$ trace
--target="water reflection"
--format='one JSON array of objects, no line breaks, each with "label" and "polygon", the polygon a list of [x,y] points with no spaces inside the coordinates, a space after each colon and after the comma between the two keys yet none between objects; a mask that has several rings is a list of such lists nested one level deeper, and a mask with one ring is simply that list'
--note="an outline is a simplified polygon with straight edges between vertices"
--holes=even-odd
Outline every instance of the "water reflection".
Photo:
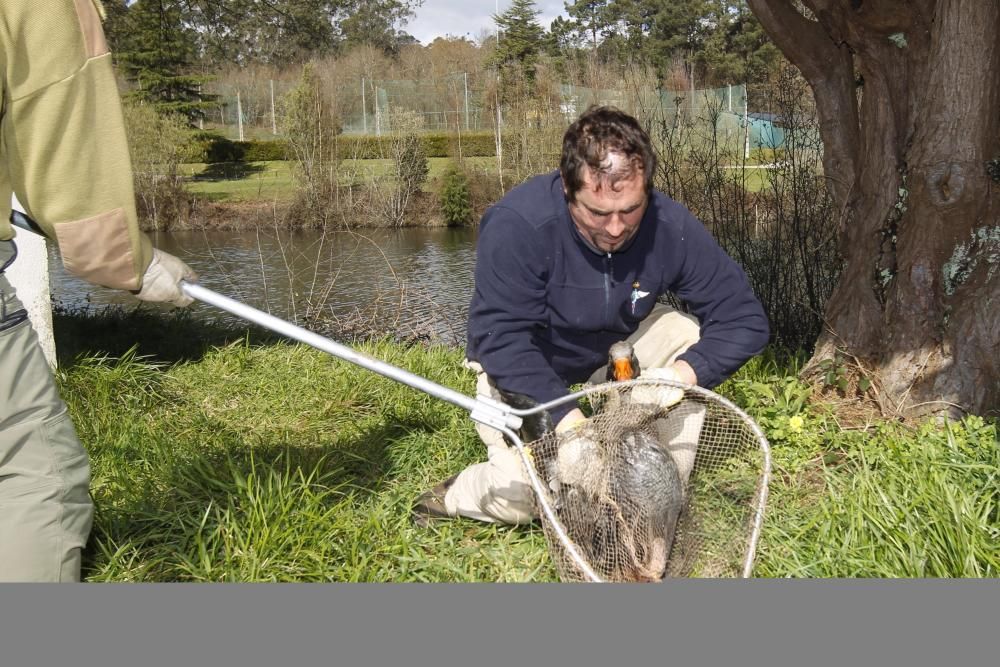
[{"label": "water reflection", "polygon": [[[465,322],[473,285],[475,232],[470,229],[422,228],[415,229],[320,233],[315,231],[183,232],[153,234],[154,245],[181,258],[200,274],[200,284],[285,319],[314,322],[316,315],[349,329],[370,326],[409,335],[429,335],[451,343],[464,343]],[[54,301],[66,308],[138,303],[124,292],[95,287],[68,275],[50,245],[51,285]],[[198,317],[227,320],[230,316],[198,302],[190,307]]]}]

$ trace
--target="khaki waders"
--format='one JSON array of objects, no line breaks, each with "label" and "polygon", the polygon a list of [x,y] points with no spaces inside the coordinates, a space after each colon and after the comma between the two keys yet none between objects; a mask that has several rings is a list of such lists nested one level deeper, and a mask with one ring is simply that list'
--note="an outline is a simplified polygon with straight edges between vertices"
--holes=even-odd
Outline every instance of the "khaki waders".
[{"label": "khaki waders", "polygon": [[[88,457],[78,438],[34,330],[6,277],[0,272],[0,581],[80,581],[81,553],[91,528],[94,509],[89,494],[90,471]],[[0,267],[12,261],[17,252],[12,241],[0,241]]]}]

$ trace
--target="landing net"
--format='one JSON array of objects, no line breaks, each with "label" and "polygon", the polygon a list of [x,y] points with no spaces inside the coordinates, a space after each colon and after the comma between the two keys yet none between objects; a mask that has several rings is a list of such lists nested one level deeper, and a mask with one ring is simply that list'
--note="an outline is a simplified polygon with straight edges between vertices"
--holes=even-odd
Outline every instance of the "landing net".
[{"label": "landing net", "polygon": [[[658,581],[665,577],[750,577],[766,504],[770,462],[769,444],[757,425],[727,399],[698,387],[685,388],[681,402],[662,409],[656,392],[677,391],[681,386],[666,380],[639,380],[593,387],[563,399],[567,401],[585,396],[592,415],[584,427],[568,434],[549,434],[524,446],[522,460],[532,467],[538,512],[560,577],[565,581],[602,580],[616,582]],[[550,519],[542,505],[548,503],[556,520]]]}]

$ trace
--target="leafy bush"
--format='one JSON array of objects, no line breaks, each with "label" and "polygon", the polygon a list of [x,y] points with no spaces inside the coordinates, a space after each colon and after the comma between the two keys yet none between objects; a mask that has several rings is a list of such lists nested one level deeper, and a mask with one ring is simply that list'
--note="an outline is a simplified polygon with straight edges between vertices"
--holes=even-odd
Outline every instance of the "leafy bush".
[{"label": "leafy bush", "polygon": [[418,128],[418,118],[403,113],[394,118],[393,126],[399,128],[400,132],[391,136],[392,140],[384,145],[386,152],[378,157],[392,161],[391,174],[376,178],[367,186],[369,215],[379,224],[395,227],[403,226],[406,222],[409,204],[426,180],[429,170],[429,165],[422,141],[416,132]]},{"label": "leafy bush", "polygon": [[318,73],[310,62],[304,67],[299,82],[282,100],[283,113],[282,130],[288,139],[289,157],[294,160],[294,172],[299,185],[297,208],[306,216],[300,218],[301,224],[325,226],[336,211],[335,202],[339,199],[338,184],[336,177],[338,160],[336,152],[337,137],[341,129],[334,102],[324,91]]},{"label": "leafy bush", "polygon": [[290,152],[288,142],[283,140],[264,140],[234,141],[214,132],[195,132],[184,155],[185,161],[211,164],[233,162],[249,162],[282,161],[290,159]]},{"label": "leafy bush", "polygon": [[468,179],[458,165],[452,163],[447,168],[442,178],[442,184],[440,192],[440,207],[444,219],[449,226],[461,226],[469,223],[473,213]]},{"label": "leafy bush", "polygon": [[428,159],[419,138],[414,135],[408,135],[402,143],[401,149],[395,157],[395,167],[398,177],[405,187],[413,192],[419,190],[426,181],[429,171]]},{"label": "leafy bush", "polygon": [[217,133],[200,131],[193,133],[184,156],[185,161],[190,162],[214,163],[235,162],[243,160],[245,147],[238,142],[233,141]]},{"label": "leafy bush", "polygon": [[289,147],[288,142],[281,140],[255,140],[246,142],[237,142],[237,145],[243,147],[243,161],[250,162],[283,161],[289,159]]}]

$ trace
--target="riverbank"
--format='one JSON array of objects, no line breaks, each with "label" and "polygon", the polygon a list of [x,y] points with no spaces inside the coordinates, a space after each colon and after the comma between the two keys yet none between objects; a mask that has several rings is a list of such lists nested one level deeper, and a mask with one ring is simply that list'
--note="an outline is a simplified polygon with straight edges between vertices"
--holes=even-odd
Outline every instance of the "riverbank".
[{"label": "riverbank", "polygon": [[[292,163],[283,161],[266,162],[196,163],[180,165],[184,188],[190,197],[184,215],[170,222],[167,230],[244,230],[264,227],[282,229],[295,228],[303,223],[295,208],[299,185],[294,175]],[[382,159],[350,159],[338,164],[340,185],[344,194],[343,200],[329,205],[353,207],[356,214],[345,216],[351,220],[335,226],[341,228],[376,228],[390,226],[367,214],[366,209],[373,207],[369,190],[373,183],[385,179],[391,170],[391,161]],[[404,227],[439,227],[448,225],[440,209],[439,199],[445,173],[455,162],[449,158],[428,158],[428,176],[420,190],[412,194],[407,204]],[[473,158],[463,160],[472,212],[465,224],[474,225],[487,207],[500,196],[499,182],[493,183],[488,170],[494,166],[494,158]],[[154,225],[149,221],[143,221],[145,231],[154,231]]]},{"label": "riverbank", "polygon": [[[92,457],[96,518],[83,573],[91,581],[554,581],[542,530],[533,526],[509,528],[456,519],[423,530],[410,525],[408,510],[414,496],[484,455],[472,422],[462,409],[309,348],[284,343],[259,332],[207,328],[180,315],[161,317],[142,311],[110,323],[100,318],[57,317],[57,341],[63,361],[59,378],[81,438]],[[840,427],[833,411],[796,378],[800,361],[768,355],[753,360],[718,390],[752,414],[772,442],[774,473],[755,573],[767,577],[994,577],[1000,575],[1000,512],[997,502],[1000,461],[996,426],[973,416],[956,424],[908,426],[877,420],[862,428]],[[360,343],[359,350],[465,394],[474,392],[473,375],[461,367],[461,349],[381,341]]]}]

